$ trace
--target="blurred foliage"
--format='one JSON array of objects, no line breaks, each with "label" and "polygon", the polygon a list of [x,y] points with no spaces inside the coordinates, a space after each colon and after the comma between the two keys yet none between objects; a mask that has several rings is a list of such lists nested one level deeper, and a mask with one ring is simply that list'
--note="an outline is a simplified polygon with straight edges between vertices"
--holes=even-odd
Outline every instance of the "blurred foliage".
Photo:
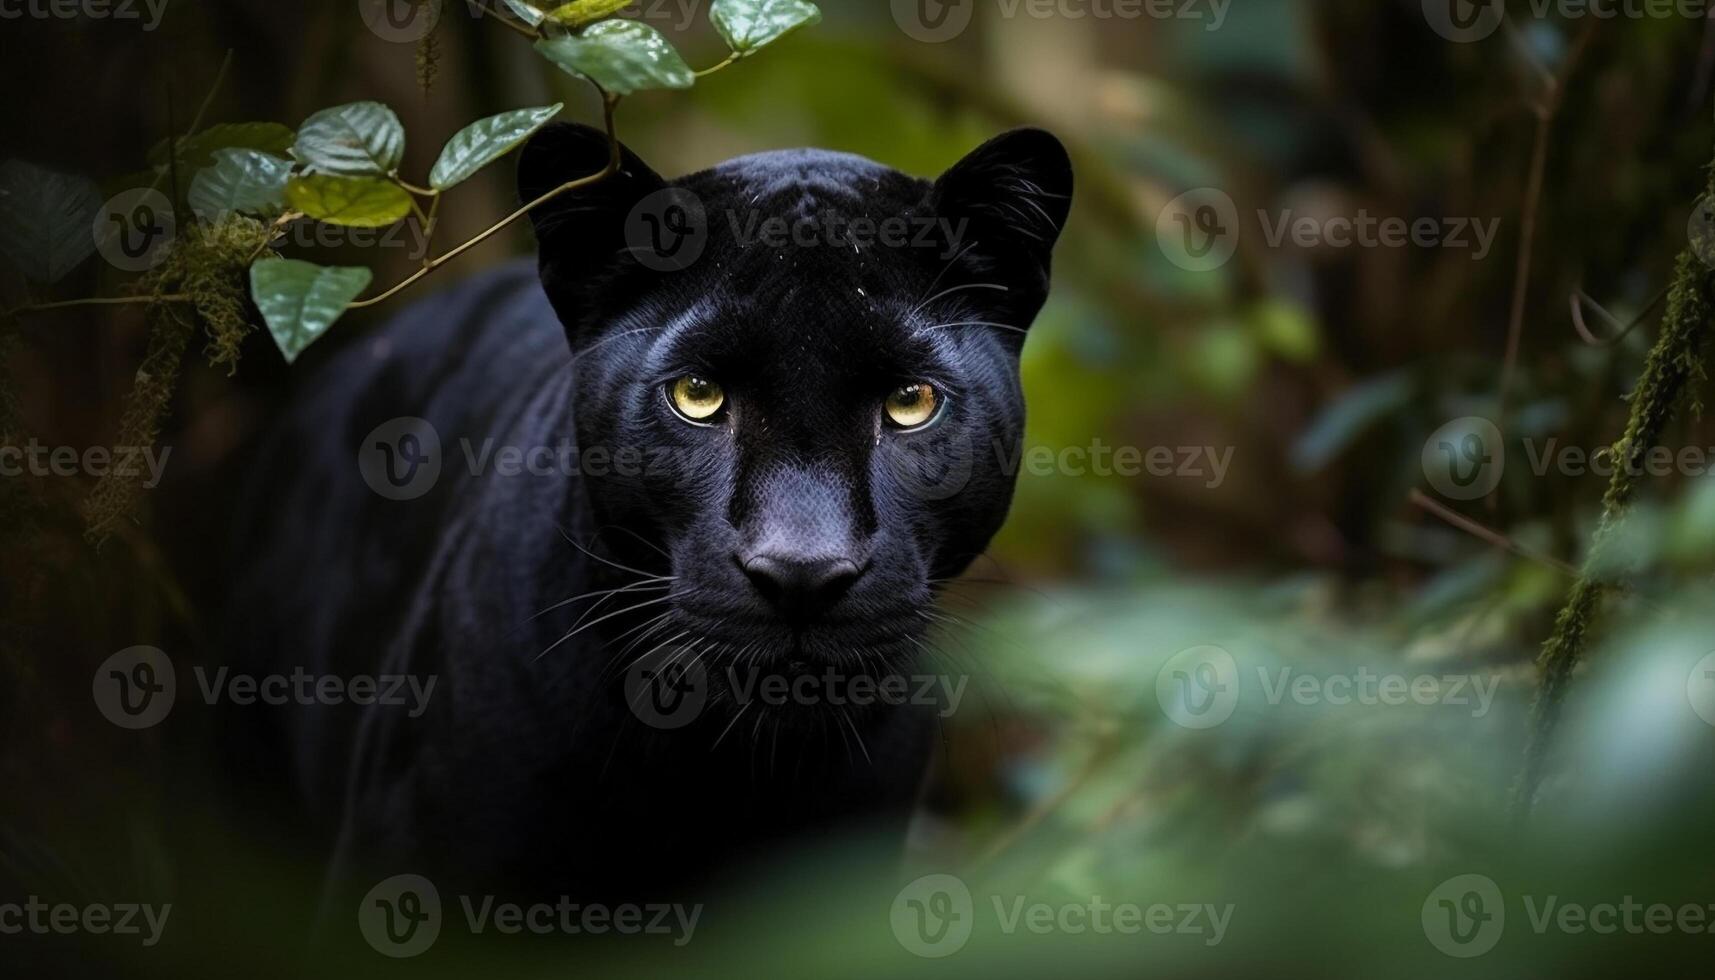
[{"label": "blurred foliage", "polygon": [[[948,600],[943,648],[979,690],[948,723],[946,751],[904,875],[862,842],[799,859],[732,903],[746,927],[675,948],[445,940],[420,973],[614,967],[756,972],[1186,975],[1604,976],[1621,969],[1668,973],[1708,937],[1537,933],[1517,896],[1710,904],[1715,888],[1702,848],[1715,729],[1693,712],[1692,666],[1711,650],[1708,581],[1715,568],[1715,480],[1695,466],[1648,478],[1613,551],[1630,587],[1612,598],[1569,700],[1537,815],[1521,829],[1504,810],[1524,746],[1536,656],[1595,526],[1605,478],[1537,462],[1570,445],[1592,455],[1617,441],[1710,155],[1715,22],[1540,19],[1524,11],[1482,43],[1450,44],[1427,29],[1419,0],[1238,1],[1218,31],[1193,21],[1004,18],[982,3],[970,30],[946,45],[921,45],[898,31],[887,4],[829,2],[824,24],[691,91],[628,99],[620,136],[664,173],[685,172],[755,149],[810,144],[860,153],[907,171],[934,175],[1001,127],[1046,124],[1073,148],[1080,196],[1057,261],[1055,294],[1024,349],[1030,446],[1231,449],[1225,477],[1023,473],[1007,529]],[[241,444],[285,387],[283,373],[251,359],[234,379],[197,372],[164,438],[191,461],[139,527],[96,556],[77,545],[70,488],[5,484],[6,509],[45,528],[39,548],[4,558],[9,611],[3,632],[7,753],[0,755],[6,854],[38,854],[48,880],[111,874],[110,891],[138,881],[217,883],[234,901],[200,915],[194,934],[239,950],[293,948],[271,914],[318,885],[292,858],[206,821],[197,790],[157,774],[174,747],[101,730],[87,700],[89,670],[112,651],[137,642],[196,644],[213,613],[208,530]],[[247,52],[219,118],[299,120],[318,105],[371,97],[395,104],[411,129],[449,134],[476,115],[563,100],[590,119],[600,110],[569,76],[506,55],[513,46],[455,15],[440,30],[434,88],[418,91],[413,49],[368,36],[346,2],[307,11],[185,1],[148,45],[116,57],[109,29],[30,25],[55,46],[9,45],[0,78],[50,91],[94,59],[116,58],[85,92],[108,116],[133,103],[130,82],[213,68],[228,45]],[[28,348],[8,348],[24,430],[73,445],[101,442],[138,349],[139,325],[117,315],[32,327]],[[1000,935],[987,895],[1234,904],[1234,924],[1217,949],[1192,936]],[[1492,250],[1270,245],[1257,215],[1499,219]],[[1495,684],[1491,707],[1269,703],[1263,683],[1287,668],[1292,676],[1464,676]],[[979,898],[977,934],[946,961],[912,958],[888,929],[888,908],[902,882],[927,871],[958,873]],[[45,107],[7,104],[0,129],[46,160],[111,160],[114,174],[137,169],[170,122],[163,102],[100,132],[63,131]],[[1505,937],[1488,956],[1454,961],[1431,947],[1419,916],[1436,883],[1466,872],[1488,875],[1510,897]],[[1424,472],[1425,440],[1452,419],[1498,417],[1507,461],[1493,492],[1473,502],[1443,498]],[[1208,186],[1232,198],[1243,229],[1233,261],[1201,273],[1174,265],[1156,231],[1170,200]],[[1226,723],[1199,731],[1171,723],[1157,689],[1170,660],[1201,646],[1224,649],[1238,666],[1239,705]],[[161,976],[207,973],[208,959],[188,940],[123,964]],[[705,24],[662,27],[693,66],[712,63],[725,45]],[[475,179],[488,204],[443,215],[458,235],[511,201],[511,187],[491,173]],[[1715,447],[1709,422],[1683,413],[1663,437],[1671,447]],[[1580,290],[1606,310],[1581,337],[1568,311]],[[329,974],[369,975],[375,959],[364,949]],[[479,251],[478,264],[529,248],[523,236]],[[1529,190],[1539,125],[1545,149],[1539,194]],[[1519,270],[1526,214],[1536,217],[1528,268]]]}]

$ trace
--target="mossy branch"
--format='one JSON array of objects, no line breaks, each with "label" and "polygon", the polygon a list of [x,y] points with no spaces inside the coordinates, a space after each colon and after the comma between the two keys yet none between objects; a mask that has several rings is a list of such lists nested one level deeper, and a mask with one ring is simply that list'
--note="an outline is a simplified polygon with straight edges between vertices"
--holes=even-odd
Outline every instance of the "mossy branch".
[{"label": "mossy branch", "polygon": [[[1544,772],[1546,759],[1568,686],[1598,614],[1601,598],[1617,582],[1607,550],[1635,498],[1643,457],[1655,446],[1684,397],[1689,383],[1704,377],[1703,360],[1715,311],[1715,273],[1690,245],[1679,254],[1662,328],[1630,398],[1631,409],[1624,435],[1613,448],[1616,465],[1604,496],[1601,516],[1576,581],[1537,660],[1541,675],[1523,767],[1514,790],[1512,804],[1516,819],[1527,820]],[[1715,163],[1708,166],[1703,199],[1715,201]]]}]

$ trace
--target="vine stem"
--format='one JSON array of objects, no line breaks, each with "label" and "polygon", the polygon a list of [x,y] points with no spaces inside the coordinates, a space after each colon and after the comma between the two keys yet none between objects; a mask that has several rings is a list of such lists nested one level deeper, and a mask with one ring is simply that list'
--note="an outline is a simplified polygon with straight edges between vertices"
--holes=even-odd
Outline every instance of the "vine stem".
[{"label": "vine stem", "polygon": [[722,61],[708,68],[693,73],[695,78],[703,78],[720,71],[734,64],[744,56],[740,52],[733,51]]},{"label": "vine stem", "polygon": [[[1614,447],[1615,467],[1603,500],[1602,512],[1578,576],[1537,659],[1542,678],[1532,710],[1532,722],[1520,774],[1514,786],[1511,804],[1515,823],[1522,825],[1529,818],[1546,766],[1547,757],[1567,689],[1599,612],[1600,599],[1618,583],[1619,571],[1610,565],[1611,544],[1636,495],[1638,463],[1659,441],[1683,397],[1688,383],[1703,376],[1703,356],[1715,316],[1715,273],[1691,245],[1679,253],[1660,334],[1649,354],[1630,398],[1631,408],[1624,434]],[[1715,163],[1712,159],[1705,176],[1704,200],[1715,199]]]},{"label": "vine stem", "polygon": [[421,268],[378,295],[349,303],[345,309],[358,309],[378,304],[390,298],[455,258],[485,241],[534,209],[561,195],[607,178],[618,171],[621,157],[614,122],[614,111],[621,98],[603,91],[604,121],[610,145],[609,161],[600,171],[568,182],[552,189],[523,205],[486,229],[440,256],[427,260]]},{"label": "vine stem", "polygon": [[415,195],[432,198],[437,198],[441,194],[440,190],[420,188],[402,179],[395,173],[388,176],[399,187]]},{"label": "vine stem", "polygon": [[1501,380],[1499,386],[1495,424],[1503,428],[1522,338],[1540,203],[1543,189],[1551,132],[1562,105],[1568,81],[1591,37],[1595,21],[1591,19],[1580,33],[1557,74],[1549,72],[1535,57],[1508,20],[1508,30],[1526,61],[1540,76],[1545,87],[1542,101],[1534,107],[1536,122],[1521,224],[1520,241],[1511,302]]},{"label": "vine stem", "polygon": [[160,296],[146,295],[116,297],[84,298],[21,306],[0,313],[0,318],[9,318],[18,314],[82,306],[148,304],[159,302],[189,302],[193,298],[187,294],[165,294]]},{"label": "vine stem", "polygon": [[[181,140],[196,133],[200,128],[218,92],[224,83],[233,61],[233,50],[228,48],[221,65],[203,100],[194,116],[184,138],[169,132],[168,139],[168,167],[157,172],[149,187],[151,191],[159,190],[161,182],[170,172],[176,172],[179,144]],[[174,204],[175,210],[178,204],[175,200]],[[173,189],[176,197],[177,188]]]},{"label": "vine stem", "polygon": [[504,26],[532,40],[537,39],[541,36],[535,29],[516,23],[505,17],[486,3],[478,2],[477,9],[482,13],[494,19]]}]

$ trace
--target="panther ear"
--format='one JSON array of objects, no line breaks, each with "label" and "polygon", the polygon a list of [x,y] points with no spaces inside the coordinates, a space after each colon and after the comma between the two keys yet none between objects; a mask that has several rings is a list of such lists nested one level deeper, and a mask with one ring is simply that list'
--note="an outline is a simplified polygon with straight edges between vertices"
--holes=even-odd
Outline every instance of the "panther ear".
[{"label": "panther ear", "polygon": [[1005,279],[1010,289],[1005,304],[1019,327],[1027,327],[1047,298],[1052,250],[1069,216],[1074,180],[1069,156],[1057,137],[1041,129],[1017,129],[989,140],[957,163],[934,183],[931,206],[937,215],[950,223],[958,249],[964,253],[961,263],[970,273]]},{"label": "panther ear", "polygon": [[[613,280],[618,274],[636,266],[629,258],[625,230],[626,219],[641,199],[666,187],[666,182],[634,153],[620,144],[616,173],[559,196],[529,211],[538,244],[539,269],[546,292],[569,331],[576,331],[580,296]],[[608,166],[614,150],[605,131],[579,124],[558,122],[539,131],[523,146],[517,167],[520,202],[526,205],[568,182],[598,173]]]}]

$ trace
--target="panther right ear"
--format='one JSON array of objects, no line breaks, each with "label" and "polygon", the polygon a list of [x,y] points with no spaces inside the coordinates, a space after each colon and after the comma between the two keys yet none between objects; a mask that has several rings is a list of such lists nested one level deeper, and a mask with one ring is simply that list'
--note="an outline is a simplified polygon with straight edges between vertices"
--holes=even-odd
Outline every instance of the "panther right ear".
[{"label": "panther right ear", "polygon": [[[574,329],[578,297],[638,265],[630,255],[624,229],[627,218],[641,199],[666,187],[666,181],[626,147],[618,145],[617,171],[602,179],[564,193],[529,211],[538,243],[539,266],[544,288],[569,330]],[[540,130],[523,146],[517,167],[520,202],[525,205],[569,182],[601,172],[613,159],[614,147],[605,131],[581,124],[556,122]]]}]

